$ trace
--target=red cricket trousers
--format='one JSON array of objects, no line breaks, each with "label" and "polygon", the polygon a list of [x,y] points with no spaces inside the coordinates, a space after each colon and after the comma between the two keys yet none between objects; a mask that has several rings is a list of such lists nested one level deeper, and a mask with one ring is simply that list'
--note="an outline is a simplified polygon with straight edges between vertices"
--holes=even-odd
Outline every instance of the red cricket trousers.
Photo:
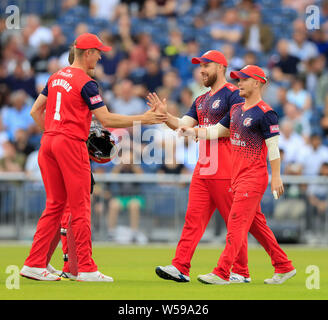
[{"label": "red cricket trousers", "polygon": [[[194,175],[190,184],[188,205],[185,217],[185,222],[180,239],[177,246],[174,258],[171,263],[180,270],[183,274],[188,275],[191,265],[190,263],[196,248],[216,208],[217,208],[225,222],[227,224],[233,198],[231,188],[231,179],[202,179]],[[233,272],[234,272],[249,278],[247,251],[247,236],[243,244],[238,256],[233,265]]]},{"label": "red cricket trousers", "polygon": [[41,142],[38,160],[46,192],[46,207],[39,220],[30,253],[24,264],[31,267],[36,267],[45,268],[48,262],[48,254],[52,242],[58,232],[60,226],[62,215],[68,203],[71,213],[71,227],[75,242],[78,265],[78,272],[92,272],[98,269],[92,258],[91,227],[90,182],[90,166],[88,153],[85,141],[72,139],[64,135],[44,135]]},{"label": "red cricket trousers", "polygon": [[217,267],[212,272],[226,280],[229,280],[230,272],[231,267],[239,256],[240,250],[243,250],[245,238],[249,232],[255,237],[264,248],[271,258],[271,261],[276,273],[283,273],[288,272],[294,269],[290,260],[288,260],[287,256],[280,247],[271,229],[267,226],[265,217],[261,211],[260,204],[263,195],[264,194],[252,191],[250,192],[235,192],[233,196],[233,201],[227,224],[226,246],[219,259]]}]

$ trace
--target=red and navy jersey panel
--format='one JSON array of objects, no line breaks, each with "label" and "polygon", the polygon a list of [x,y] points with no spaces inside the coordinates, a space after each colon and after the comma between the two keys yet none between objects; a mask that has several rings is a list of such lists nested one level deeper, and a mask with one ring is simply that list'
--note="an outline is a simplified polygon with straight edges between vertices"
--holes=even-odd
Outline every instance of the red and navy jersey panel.
[{"label": "red and navy jersey panel", "polygon": [[235,191],[238,190],[242,192],[246,191],[256,191],[264,193],[268,182],[267,159],[267,148],[265,140],[279,134],[279,130],[278,117],[275,111],[268,105],[261,100],[259,103],[246,110],[244,108],[244,103],[240,103],[233,106],[230,111],[219,123],[230,129],[231,156],[232,162],[232,186]]},{"label": "red and navy jersey panel", "polygon": [[[232,105],[245,101],[239,95],[239,90],[234,84],[227,83],[212,95],[210,91],[198,97],[194,102],[187,115],[195,119],[200,127],[207,127],[217,124],[230,110]],[[201,178],[210,179],[231,179],[231,158],[230,142],[228,138],[220,138],[216,140],[200,140],[199,145],[199,159],[194,171],[194,174]]]},{"label": "red and navy jersey panel", "polygon": [[92,115],[91,110],[104,106],[104,103],[100,95],[97,83],[82,70],[78,68],[66,67],[53,74],[48,80],[47,84],[41,93],[48,97],[46,106],[45,123],[45,134],[64,134],[72,138],[86,141],[88,137],[89,133]]}]

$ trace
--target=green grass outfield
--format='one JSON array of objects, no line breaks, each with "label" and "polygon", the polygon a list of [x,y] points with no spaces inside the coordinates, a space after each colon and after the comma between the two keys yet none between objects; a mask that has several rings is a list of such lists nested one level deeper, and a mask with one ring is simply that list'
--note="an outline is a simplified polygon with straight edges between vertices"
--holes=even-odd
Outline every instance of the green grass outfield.
[{"label": "green grass outfield", "polygon": [[[261,247],[249,248],[249,264],[252,280],[251,284],[232,284],[225,286],[204,285],[197,281],[197,275],[211,272],[222,250],[222,246],[218,249],[213,246],[200,245],[196,251],[192,262],[191,277],[191,283],[179,283],[159,279],[154,271],[156,266],[169,264],[174,254],[175,246],[147,246],[143,247],[109,246],[94,245],[94,258],[100,271],[113,277],[115,283],[84,283],[64,280],[55,282],[41,282],[19,277],[19,289],[7,289],[6,284],[8,275],[5,271],[9,265],[17,265],[20,269],[30,249],[28,245],[0,244],[0,300],[25,299],[56,299],[81,300],[85,299],[110,300],[228,300],[283,300],[287,299],[297,300],[301,299],[312,300],[328,300],[328,248],[314,248],[295,246],[283,246],[289,257],[293,262],[297,270],[296,276],[282,285],[269,286],[263,283],[264,279],[272,276],[273,272],[269,258]],[[308,289],[305,283],[314,284],[308,277],[314,274],[305,272],[310,265],[318,266],[320,273],[320,289]],[[57,248],[51,263],[59,269],[62,265],[62,258],[61,249]]]}]

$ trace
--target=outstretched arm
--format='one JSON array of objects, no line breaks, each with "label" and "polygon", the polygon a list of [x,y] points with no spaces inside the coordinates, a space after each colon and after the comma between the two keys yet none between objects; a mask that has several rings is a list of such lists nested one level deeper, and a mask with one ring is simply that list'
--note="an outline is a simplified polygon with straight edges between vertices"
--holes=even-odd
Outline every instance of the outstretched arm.
[{"label": "outstretched arm", "polygon": [[92,112],[100,123],[101,123],[103,127],[117,128],[121,128],[132,127],[135,122],[141,122],[141,124],[149,125],[161,123],[167,121],[167,115],[163,114],[155,113],[153,109],[149,110],[143,114],[130,116],[113,113],[109,112],[106,106],[101,107],[96,109],[92,111]]},{"label": "outstretched arm", "polygon": [[217,139],[221,137],[229,137],[230,135],[230,130],[218,122],[216,125],[205,128],[194,128],[182,127],[177,130],[179,136],[189,136],[200,139],[207,139],[205,140]]}]

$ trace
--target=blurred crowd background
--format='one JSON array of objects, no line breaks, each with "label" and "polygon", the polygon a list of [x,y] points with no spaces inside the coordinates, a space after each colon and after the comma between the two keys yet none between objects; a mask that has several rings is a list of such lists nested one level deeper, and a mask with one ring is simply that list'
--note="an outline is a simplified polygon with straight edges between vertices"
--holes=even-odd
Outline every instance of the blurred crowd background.
[{"label": "blurred crowd background", "polygon": [[[95,33],[113,50],[104,54],[96,70],[95,78],[99,83],[102,95],[110,111],[122,114],[140,114],[147,110],[146,96],[149,91],[156,91],[160,97],[167,99],[169,111],[180,118],[187,112],[195,98],[206,91],[201,82],[198,66],[191,64],[191,58],[212,49],[223,51],[229,63],[227,79],[232,82],[229,76],[230,70],[239,69],[249,64],[257,64],[266,70],[269,80],[264,92],[264,98],[279,115],[281,132],[280,145],[282,160],[282,173],[287,175],[328,176],[328,76],[327,69],[328,47],[328,0],[146,0],[142,1],[124,0],[38,0],[0,2],[0,172],[15,172],[38,173],[37,154],[40,143],[41,133],[28,113],[34,100],[44,87],[50,74],[68,65],[68,48],[78,35],[87,32]],[[291,205],[296,219],[301,215],[305,215],[309,205],[319,217],[325,216],[328,208],[328,185],[286,185],[286,192],[289,202],[281,205],[275,212],[276,219],[291,214]],[[196,161],[184,161],[186,147],[192,155],[197,153],[197,145],[186,141],[181,149],[174,148],[171,164],[111,165],[92,165],[94,172],[179,174],[192,172]],[[139,197],[136,184],[126,184],[126,194],[133,193],[138,195],[132,199],[113,198],[110,190],[96,190],[96,197],[109,200],[106,210],[111,212],[107,220],[109,229],[116,224],[118,213],[122,208],[128,208],[131,214],[130,225],[136,229],[140,210],[145,206],[144,199]],[[8,29],[5,22],[8,16],[5,12],[7,5],[17,5],[20,14],[19,29]],[[310,4],[318,7],[319,29],[309,30],[306,9]],[[165,134],[156,141],[160,146],[166,138]],[[99,201],[95,210],[104,210]],[[266,211],[273,214],[272,203]]]}]

